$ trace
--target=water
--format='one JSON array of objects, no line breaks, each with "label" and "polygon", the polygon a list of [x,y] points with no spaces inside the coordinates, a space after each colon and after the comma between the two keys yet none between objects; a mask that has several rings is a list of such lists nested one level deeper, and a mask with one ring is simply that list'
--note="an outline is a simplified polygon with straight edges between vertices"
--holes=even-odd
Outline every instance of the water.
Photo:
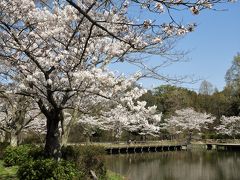
[{"label": "water", "polygon": [[126,180],[240,180],[240,152],[233,152],[201,151],[176,151],[174,152],[146,153],[141,154],[119,155],[110,155],[106,157],[106,162],[107,168],[122,175],[128,179]]}]

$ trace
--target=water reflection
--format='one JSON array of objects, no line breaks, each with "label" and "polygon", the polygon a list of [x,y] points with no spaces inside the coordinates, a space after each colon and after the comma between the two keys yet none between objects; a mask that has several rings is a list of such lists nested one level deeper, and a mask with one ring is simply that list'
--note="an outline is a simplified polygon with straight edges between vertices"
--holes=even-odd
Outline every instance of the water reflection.
[{"label": "water reflection", "polygon": [[106,161],[107,167],[113,171],[123,175],[129,180],[240,180],[240,152],[228,152],[206,151],[180,151],[176,152],[168,152],[141,154],[119,155],[106,156]]}]

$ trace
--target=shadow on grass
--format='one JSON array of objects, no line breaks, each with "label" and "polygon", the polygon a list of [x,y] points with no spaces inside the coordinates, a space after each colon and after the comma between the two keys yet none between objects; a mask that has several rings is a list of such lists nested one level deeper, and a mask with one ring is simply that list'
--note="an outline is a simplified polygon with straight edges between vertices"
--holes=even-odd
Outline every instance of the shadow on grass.
[{"label": "shadow on grass", "polygon": [[17,180],[16,174],[15,176],[13,175],[1,175],[0,173],[0,180]]},{"label": "shadow on grass", "polygon": [[118,174],[108,170],[107,173],[108,180],[128,180],[122,176]]},{"label": "shadow on grass", "polygon": [[0,160],[0,180],[17,180],[17,176],[16,175],[18,167],[17,166],[9,167],[4,167],[4,165],[3,161]]}]

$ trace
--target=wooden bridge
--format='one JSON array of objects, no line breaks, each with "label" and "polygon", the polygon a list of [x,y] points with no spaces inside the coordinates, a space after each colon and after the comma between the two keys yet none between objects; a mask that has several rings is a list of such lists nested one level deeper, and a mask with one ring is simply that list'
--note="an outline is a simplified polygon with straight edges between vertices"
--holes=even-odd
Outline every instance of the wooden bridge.
[{"label": "wooden bridge", "polygon": [[150,141],[148,142],[133,142],[129,143],[125,142],[111,143],[97,143],[96,145],[104,146],[108,154],[118,154],[135,153],[152,152],[171,151],[179,151],[183,149],[186,149],[186,145],[185,144],[173,141]]},{"label": "wooden bridge", "polygon": [[206,143],[206,146],[207,150],[215,150],[213,149],[217,150],[221,150],[232,151],[240,151],[240,144],[223,143],[222,143]]},{"label": "wooden bridge", "polygon": [[[93,142],[89,144],[93,145],[100,146],[104,147],[108,154],[118,154],[137,153],[152,152],[173,151],[179,151],[183,150],[199,148],[207,150],[215,150],[236,151],[240,151],[240,143],[232,142],[233,143],[208,141],[202,142],[203,141],[195,142],[191,143],[191,145],[186,145],[186,142],[168,140],[165,140],[161,141],[148,141],[118,142],[111,142],[99,143]],[[80,144],[83,145],[87,145],[85,144]],[[76,144],[71,144],[74,145]]]}]

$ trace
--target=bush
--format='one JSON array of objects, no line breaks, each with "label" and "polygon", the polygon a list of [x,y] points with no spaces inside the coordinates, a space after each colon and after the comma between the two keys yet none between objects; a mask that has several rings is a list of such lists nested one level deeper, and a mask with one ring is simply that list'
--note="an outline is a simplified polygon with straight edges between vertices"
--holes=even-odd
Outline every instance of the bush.
[{"label": "bush", "polygon": [[71,163],[66,161],[58,161],[51,159],[42,159],[40,160],[31,160],[27,162],[20,166],[17,175],[20,180],[40,180],[38,179],[47,180],[71,180],[78,179],[80,175],[80,174],[77,170],[74,164]]},{"label": "bush", "polygon": [[43,152],[41,148],[36,146],[30,145],[21,145],[16,147],[8,146],[5,150],[3,159],[4,161],[4,165],[7,166],[11,166],[20,165],[25,162],[32,159],[38,159],[38,158],[43,156]]},{"label": "bush", "polygon": [[[29,145],[23,145],[16,147],[7,147],[4,154],[4,160],[5,166],[10,166],[19,165],[20,167],[18,174],[19,179],[49,179],[53,180],[55,179],[59,180],[64,179],[72,179],[75,175],[77,178],[86,180],[89,179],[91,175],[90,171],[94,171],[99,179],[106,179],[106,169],[103,163],[102,156],[106,153],[103,147],[93,146],[68,146],[62,148],[62,157],[65,161],[58,162],[50,159],[45,159],[44,155],[44,151],[42,147],[40,147]],[[76,176],[76,168],[80,173]]]},{"label": "bush", "polygon": [[80,156],[80,152],[78,146],[63,146],[61,149],[62,157],[64,160],[73,161],[71,162],[76,162],[79,156]]},{"label": "bush", "polygon": [[4,155],[3,157],[5,149],[9,146],[9,143],[7,142],[0,142],[0,159],[3,159]]},{"label": "bush", "polygon": [[228,138],[232,139],[227,135],[214,133],[213,133],[205,133],[205,139],[230,139]]},{"label": "bush", "polygon": [[29,158],[32,158],[33,160],[44,159],[45,158],[44,149],[42,146],[31,146],[31,148],[29,150],[28,155],[29,153]]},{"label": "bush", "polygon": [[97,146],[68,146],[62,148],[62,155],[63,159],[70,161],[72,161],[77,167],[77,168],[83,172],[83,177],[84,179],[88,179],[90,175],[90,170],[94,171],[98,177],[98,178],[102,179],[106,179],[106,169],[104,165],[102,157],[106,152],[103,147]]}]

